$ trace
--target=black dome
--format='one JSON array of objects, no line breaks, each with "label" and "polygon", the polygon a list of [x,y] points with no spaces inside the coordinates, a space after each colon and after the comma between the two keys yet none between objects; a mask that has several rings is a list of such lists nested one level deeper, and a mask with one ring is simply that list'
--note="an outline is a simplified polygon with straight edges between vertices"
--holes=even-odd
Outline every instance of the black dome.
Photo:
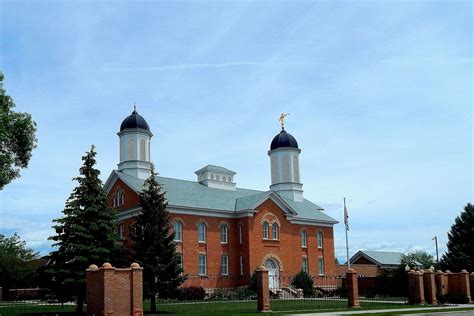
[{"label": "black dome", "polygon": [[283,129],[282,129],[280,133],[274,137],[271,143],[270,151],[279,148],[285,147],[296,148],[298,149],[298,144],[296,140],[292,135],[288,133]]},{"label": "black dome", "polygon": [[131,115],[125,118],[121,124],[120,129],[121,132],[125,129],[143,129],[149,131],[150,131],[150,129],[147,123],[143,117],[137,113],[136,109],[135,108]]}]

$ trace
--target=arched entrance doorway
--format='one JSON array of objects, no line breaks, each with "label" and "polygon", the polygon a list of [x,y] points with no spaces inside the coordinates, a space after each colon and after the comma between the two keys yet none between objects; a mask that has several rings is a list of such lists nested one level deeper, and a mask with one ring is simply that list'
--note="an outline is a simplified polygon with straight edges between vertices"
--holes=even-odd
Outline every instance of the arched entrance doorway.
[{"label": "arched entrance doorway", "polygon": [[268,270],[269,271],[268,275],[269,279],[269,289],[274,291],[279,289],[279,272],[280,268],[278,263],[276,260],[272,259],[267,259],[265,263],[265,266]]}]

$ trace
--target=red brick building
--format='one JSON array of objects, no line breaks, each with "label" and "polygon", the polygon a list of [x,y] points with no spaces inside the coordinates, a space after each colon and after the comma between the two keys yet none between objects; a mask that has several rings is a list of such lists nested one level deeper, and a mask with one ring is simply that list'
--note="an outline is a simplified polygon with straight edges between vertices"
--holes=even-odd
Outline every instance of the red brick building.
[{"label": "red brick building", "polygon": [[[166,192],[177,248],[181,254],[184,271],[189,275],[249,275],[259,266],[263,265],[269,268],[270,277],[282,274],[295,274],[303,269],[312,275],[334,275],[335,269],[333,226],[337,221],[325,214],[321,207],[303,198],[303,192],[299,174],[299,155],[301,151],[295,138],[286,132],[282,123],[282,131],[272,140],[269,152],[272,183],[268,191],[262,191],[238,188],[234,180],[236,173],[223,167],[208,165],[196,171],[197,182],[164,177],[156,177]],[[117,170],[112,171],[105,185],[110,204],[117,212],[117,232],[127,246],[130,242],[129,236],[134,216],[140,211],[138,195],[146,178],[150,175],[150,141],[152,134],[146,121],[135,111],[122,122],[120,130],[120,162]],[[270,288],[279,288],[278,278],[271,278]]]}]

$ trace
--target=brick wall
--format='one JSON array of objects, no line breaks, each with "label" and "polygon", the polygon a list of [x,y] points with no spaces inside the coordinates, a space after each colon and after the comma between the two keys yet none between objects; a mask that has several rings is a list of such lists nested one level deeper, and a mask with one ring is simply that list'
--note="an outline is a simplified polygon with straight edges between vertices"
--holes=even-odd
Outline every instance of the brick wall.
[{"label": "brick wall", "polygon": [[[257,212],[253,217],[231,218],[224,218],[171,213],[170,218],[172,222],[178,220],[182,222],[183,228],[183,242],[177,242],[177,250],[182,253],[185,274],[196,276],[199,272],[199,254],[207,254],[207,275],[216,275],[221,273],[221,256],[224,254],[229,256],[229,274],[234,275],[240,274],[240,256],[242,256],[244,269],[243,274],[248,276],[264,263],[264,258],[273,257],[280,265],[280,274],[296,274],[301,270],[303,257],[307,256],[309,272],[313,276],[319,274],[318,263],[319,257],[324,258],[324,275],[335,275],[336,271],[335,265],[333,228],[292,224],[288,221],[284,213],[270,198],[257,208]],[[128,188],[121,180],[117,180],[109,194],[109,202],[112,203],[112,197],[117,188],[123,188],[125,196],[125,205],[115,208],[118,212],[138,206],[139,202],[137,194]],[[130,230],[133,224],[133,219],[127,219],[116,225],[124,224],[125,232],[123,243],[130,248]],[[197,225],[200,220],[206,224],[206,243],[198,242],[198,230]],[[228,244],[222,244],[220,240],[220,226],[223,222],[228,225]],[[269,222],[269,239],[264,241],[262,233],[262,224],[265,219]],[[279,240],[272,240],[272,222],[277,222],[279,226]],[[307,247],[301,247],[301,230],[307,230]],[[317,238],[318,231],[323,233],[323,247],[318,249]],[[239,224],[243,229],[243,244],[239,243]],[[233,282],[230,286],[237,286],[242,284]],[[246,283],[248,279],[242,278],[242,282]]]}]

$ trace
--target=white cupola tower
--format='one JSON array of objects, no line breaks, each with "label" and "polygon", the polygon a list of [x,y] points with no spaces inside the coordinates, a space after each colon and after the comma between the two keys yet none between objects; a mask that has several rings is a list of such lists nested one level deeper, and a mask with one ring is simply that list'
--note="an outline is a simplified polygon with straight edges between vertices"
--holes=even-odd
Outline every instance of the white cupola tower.
[{"label": "white cupola tower", "polygon": [[302,183],[300,183],[299,155],[301,151],[295,138],[284,130],[284,122],[282,122],[282,129],[280,133],[273,138],[268,155],[270,156],[271,166],[271,182],[270,189],[282,196],[298,202],[303,202],[303,194]]},{"label": "white cupola tower", "polygon": [[134,110],[131,115],[125,118],[122,123],[120,128],[120,132],[117,133],[120,139],[120,162],[118,165],[118,170],[127,174],[141,179],[145,179],[149,177],[151,173],[150,152],[150,145],[151,137],[153,136],[145,119],[137,113],[135,105]]}]

